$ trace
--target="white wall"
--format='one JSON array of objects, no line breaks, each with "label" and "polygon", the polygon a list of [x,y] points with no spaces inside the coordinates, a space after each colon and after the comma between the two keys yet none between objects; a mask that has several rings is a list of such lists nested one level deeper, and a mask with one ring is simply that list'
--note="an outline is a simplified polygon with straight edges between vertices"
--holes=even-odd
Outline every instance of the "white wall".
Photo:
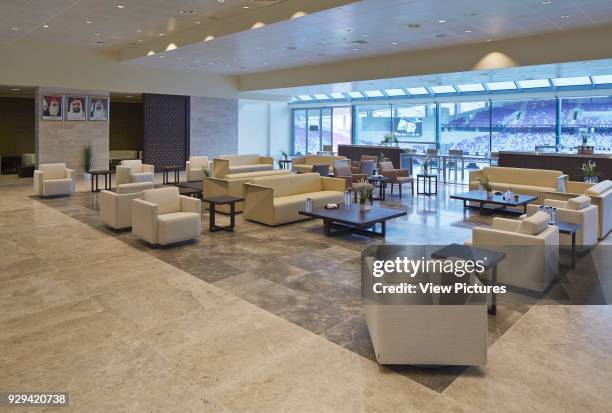
[{"label": "white wall", "polygon": [[290,152],[290,109],[286,102],[255,101],[249,100],[240,100],[239,107],[238,148],[238,154],[254,153],[278,157],[281,151]]}]

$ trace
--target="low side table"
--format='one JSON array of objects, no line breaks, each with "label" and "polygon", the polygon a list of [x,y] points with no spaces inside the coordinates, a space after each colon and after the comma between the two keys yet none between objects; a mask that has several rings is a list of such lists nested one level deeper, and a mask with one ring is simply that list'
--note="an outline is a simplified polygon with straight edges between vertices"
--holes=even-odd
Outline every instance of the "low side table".
[{"label": "low side table", "polygon": [[571,223],[567,222],[562,222],[560,221],[556,223],[559,229],[559,233],[564,234],[571,235],[571,268],[575,269],[576,245],[576,234],[580,228],[580,224]]},{"label": "low side table", "polygon": [[[438,183],[438,174],[417,174],[417,195],[425,195],[429,196],[433,195],[437,195]],[[432,191],[432,181],[434,183],[434,187]],[[422,191],[420,188],[420,183],[422,183]]]},{"label": "low side table", "polygon": [[[181,167],[177,165],[165,165],[161,167],[163,179],[163,184],[175,184],[179,183],[179,175]],[[173,182],[170,182],[169,176],[170,172],[174,172],[174,178]]]},{"label": "low side table", "polygon": [[[99,183],[99,176],[104,176],[104,183],[105,181],[104,188],[106,190],[111,190],[111,174],[110,170],[94,170],[88,172],[91,176],[91,192],[100,192]],[[95,188],[94,185],[94,180],[95,182]]]},{"label": "low side table", "polygon": [[[210,207],[209,212],[209,231],[214,232],[222,230],[233,232],[235,224],[235,214],[236,216],[235,207],[236,203],[244,201],[244,199],[242,198],[231,196],[218,196],[214,197],[203,197],[202,202],[209,203]],[[226,226],[218,226],[215,221],[216,217],[216,205],[230,205],[230,225]]]},{"label": "low side table", "polygon": [[386,185],[391,179],[383,176],[371,176],[367,178],[367,182],[371,184],[374,188],[378,188],[379,194],[377,198],[373,198],[373,200],[385,201],[386,195]]},{"label": "low side table", "polygon": [[292,164],[292,160],[290,159],[282,159],[278,161],[280,169],[289,170],[291,169]]}]

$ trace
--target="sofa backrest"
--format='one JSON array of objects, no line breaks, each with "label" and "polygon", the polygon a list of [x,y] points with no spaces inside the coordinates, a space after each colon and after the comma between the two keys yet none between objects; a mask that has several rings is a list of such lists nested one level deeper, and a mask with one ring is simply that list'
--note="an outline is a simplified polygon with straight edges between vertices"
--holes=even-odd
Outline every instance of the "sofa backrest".
[{"label": "sofa backrest", "polygon": [[134,183],[118,184],[116,190],[117,194],[139,193],[145,190],[153,189],[154,187],[153,182],[137,182],[139,183]]},{"label": "sofa backrest", "polygon": [[132,173],[141,173],[142,171],[142,161],[140,160],[124,160],[122,161],[121,162],[121,166],[125,166],[130,168],[132,171]]},{"label": "sofa backrest", "polygon": [[203,166],[204,167],[208,168],[209,162],[209,160],[207,156],[191,156],[189,159],[190,165],[190,169],[196,169],[201,170]]},{"label": "sofa backrest", "polygon": [[163,188],[153,189],[144,191],[142,195],[142,200],[155,204],[159,206],[159,214],[164,214],[177,212],[181,212],[181,205],[178,187],[165,187]]},{"label": "sofa backrest", "polygon": [[39,169],[43,174],[43,179],[45,180],[62,179],[66,179],[66,167],[65,163],[54,163],[52,164],[44,164],[40,165]]},{"label": "sofa backrest", "polygon": [[267,170],[263,171],[248,172],[228,174],[222,179],[230,180],[234,180],[253,179],[261,177],[273,176],[282,175],[290,175],[292,171],[286,170]]},{"label": "sofa backrest", "polygon": [[564,174],[561,171],[536,169],[485,166],[483,169],[483,176],[487,176],[491,182],[496,183],[521,184],[533,186],[556,188],[558,178]]},{"label": "sofa backrest", "polygon": [[323,186],[321,180],[321,176],[317,173],[307,173],[305,174],[272,176],[270,177],[257,178],[252,181],[253,184],[266,187],[269,187],[273,189],[275,198],[313,192],[318,192],[323,190]]},{"label": "sofa backrest", "polygon": [[228,155],[220,156],[219,159],[224,159],[229,161],[231,166],[252,165],[260,163],[260,155],[254,154],[246,154],[244,155]]},{"label": "sofa backrest", "polygon": [[604,181],[598,183],[587,189],[584,193],[585,195],[600,196],[609,191],[612,190],[612,181],[608,180],[604,180]]},{"label": "sofa backrest", "polygon": [[304,163],[308,165],[322,165],[327,164],[325,165],[333,166],[334,161],[339,160],[347,159],[346,157],[342,156],[320,155],[306,155]]}]

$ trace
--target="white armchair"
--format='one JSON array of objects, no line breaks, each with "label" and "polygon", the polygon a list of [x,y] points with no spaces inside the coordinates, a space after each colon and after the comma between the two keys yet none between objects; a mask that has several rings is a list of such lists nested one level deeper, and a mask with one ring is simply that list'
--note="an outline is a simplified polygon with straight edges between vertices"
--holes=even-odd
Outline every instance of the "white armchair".
[{"label": "white armchair", "polygon": [[116,185],[131,183],[146,182],[154,182],[154,165],[142,164],[142,160],[124,160],[116,169]]},{"label": "white armchair", "polygon": [[153,189],[154,185],[150,182],[123,184],[117,186],[116,192],[107,191],[105,190],[101,191],[99,196],[100,218],[103,223],[117,230],[129,228],[132,226],[132,200],[140,198],[143,190]]},{"label": "white armchair", "polygon": [[477,247],[503,252],[507,255],[498,266],[498,282],[500,283],[540,292],[544,291],[548,286],[558,275],[559,249],[559,231],[557,226],[548,225],[549,215],[542,212],[537,213],[522,220],[514,220],[499,218],[493,218],[492,228],[484,227],[477,227],[473,229],[472,240],[467,242]]},{"label": "white armchair", "polygon": [[157,189],[147,190],[142,193],[141,199],[132,200],[132,233],[151,244],[166,245],[199,238],[201,233],[201,203],[200,199],[179,195],[178,187],[167,187]]},{"label": "white armchair", "polygon": [[[580,227],[576,234],[576,246],[577,250],[583,250],[598,243],[598,207],[595,205],[591,205],[591,199],[587,196],[581,196],[564,201],[549,199],[543,200],[543,205],[549,206],[557,208],[557,215],[559,220],[565,222],[579,224]],[[571,236],[567,234],[560,234],[560,242],[564,245],[571,245]],[[540,206],[531,204],[527,206],[527,216],[532,215],[538,211]]]},{"label": "white armchair", "polygon": [[211,161],[210,163],[208,156],[191,156],[186,163],[187,181],[202,181],[203,177],[202,168],[205,167],[209,169],[212,173]]},{"label": "white armchair", "polygon": [[40,165],[39,169],[34,171],[34,191],[36,195],[43,196],[70,195],[75,192],[75,171],[66,167],[65,163],[55,163],[53,164],[44,164]]}]

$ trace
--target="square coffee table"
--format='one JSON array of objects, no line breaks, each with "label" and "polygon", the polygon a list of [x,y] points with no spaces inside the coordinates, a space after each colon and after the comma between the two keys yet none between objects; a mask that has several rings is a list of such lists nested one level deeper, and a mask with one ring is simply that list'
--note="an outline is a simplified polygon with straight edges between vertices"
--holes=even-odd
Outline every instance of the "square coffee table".
[{"label": "square coffee table", "polygon": [[[490,198],[485,191],[474,190],[468,192],[452,195],[449,197],[452,199],[463,200],[464,208],[476,208],[473,206],[468,204],[468,202],[479,203],[479,212],[481,216],[485,210],[493,212],[502,212],[520,214],[520,212],[507,209],[509,207],[523,207],[523,214],[526,213],[526,205],[537,200],[538,196],[517,194],[513,199],[506,199],[504,195],[492,195]],[[496,208],[484,208],[486,204],[499,206]]]},{"label": "square coffee table", "polygon": [[[299,214],[323,220],[325,235],[330,236],[336,233],[349,231],[363,235],[372,235],[385,237],[386,233],[386,221],[392,219],[407,215],[407,212],[403,210],[376,206],[367,211],[360,211],[359,204],[353,204],[349,206],[341,205],[336,209],[316,208],[310,212],[300,211]],[[381,224],[381,232],[376,231],[376,224]]]}]

